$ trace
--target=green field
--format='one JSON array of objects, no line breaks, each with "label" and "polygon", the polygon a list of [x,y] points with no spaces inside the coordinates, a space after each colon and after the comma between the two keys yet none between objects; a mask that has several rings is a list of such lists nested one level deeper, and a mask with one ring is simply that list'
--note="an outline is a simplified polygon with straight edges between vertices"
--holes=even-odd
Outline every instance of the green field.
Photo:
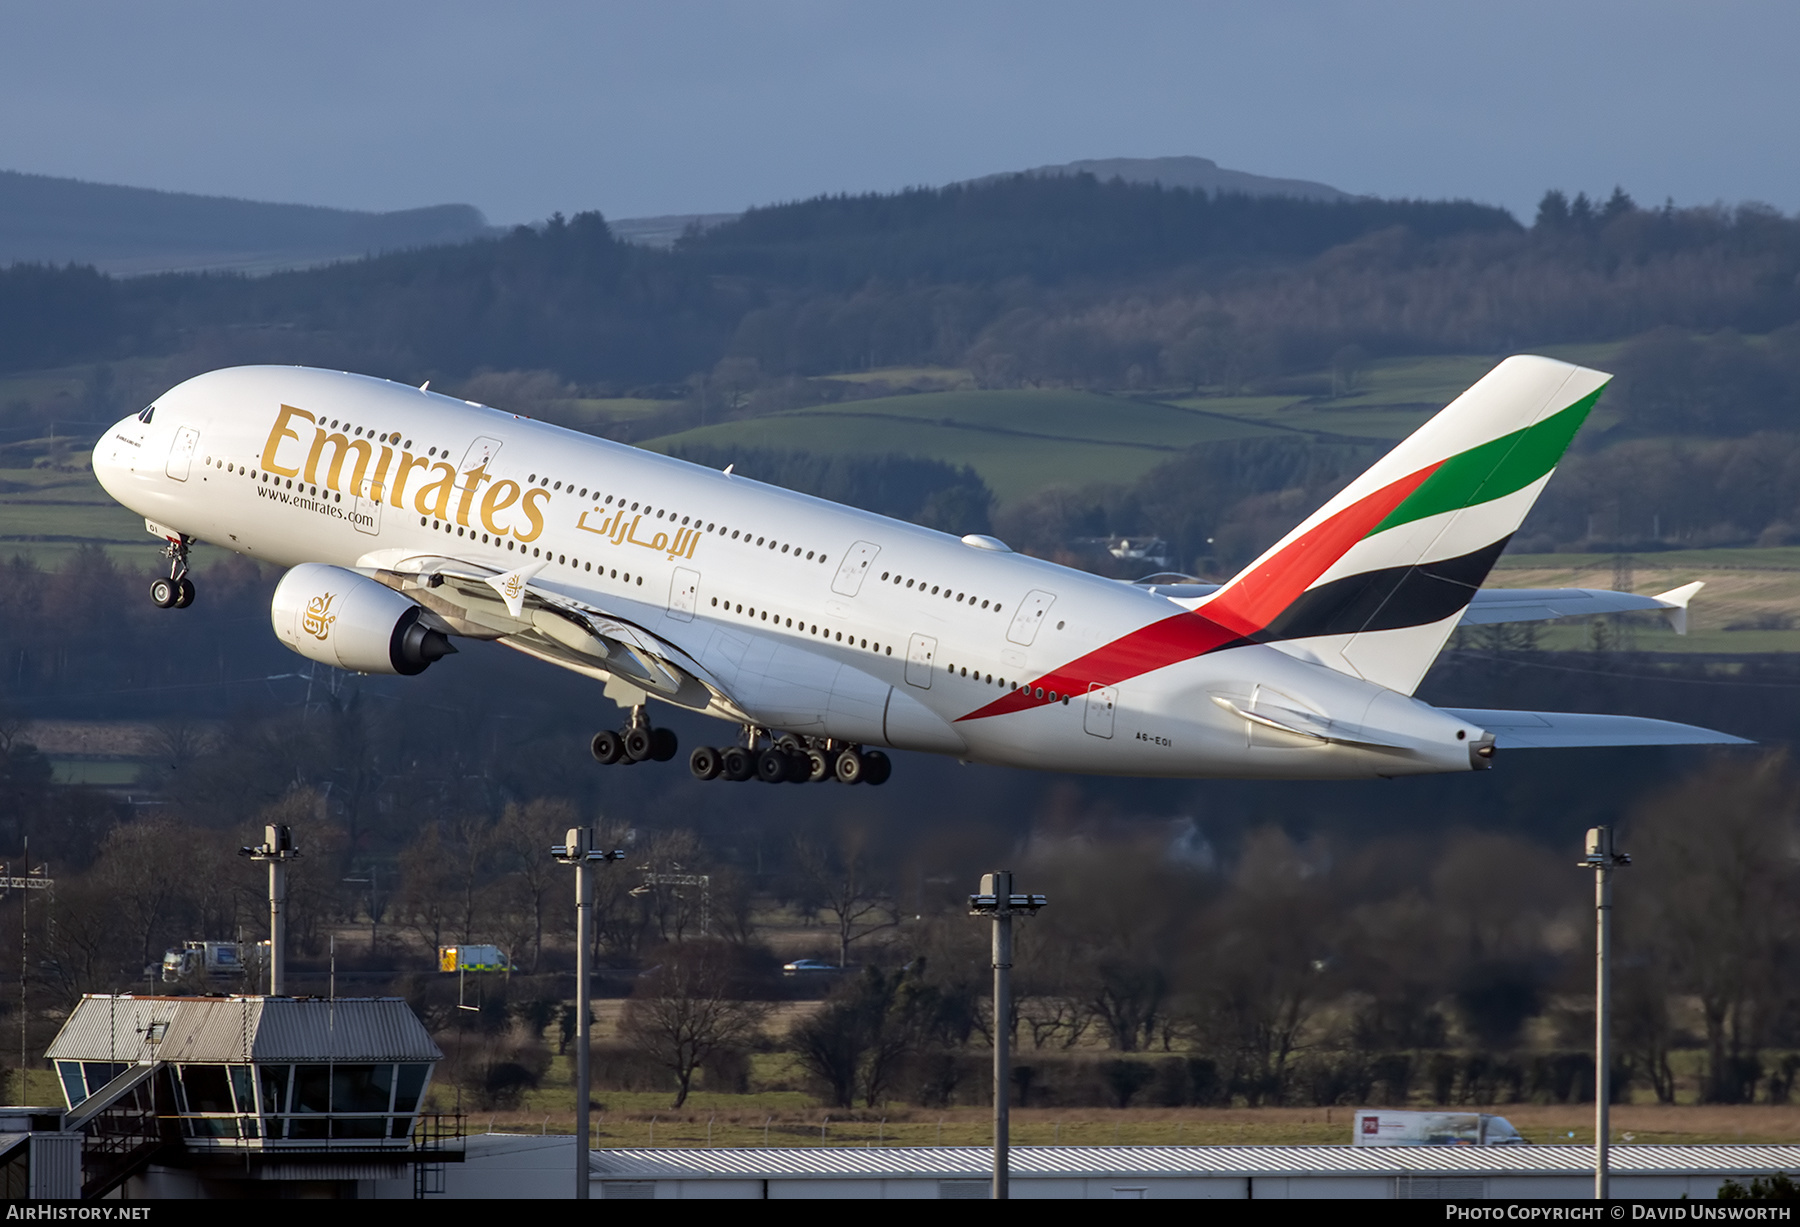
[{"label": "green field", "polygon": [[953,387],[972,385],[973,377],[967,369],[940,367],[892,367],[860,372],[834,374],[821,377],[833,381],[857,384],[883,383],[900,386],[913,385],[933,385]]},{"label": "green field", "polygon": [[[1322,440],[1392,441],[1406,436],[1496,364],[1493,356],[1428,356],[1377,361],[1361,374],[1356,393],[1335,398],[1308,395],[1180,396],[1166,399],[1066,390],[963,390],[892,396],[809,408],[689,430],[651,440],[643,445],[661,452],[685,446],[778,448],[833,454],[897,453],[971,465],[1005,505],[1049,487],[1130,482],[1192,445],[1256,435],[1291,434]],[[920,368],[829,377],[854,382],[950,379],[964,372]],[[1616,345],[1549,347],[1551,356],[1604,365]],[[1602,408],[1593,415],[1588,430],[1608,430],[1618,418]]]},{"label": "green field", "polygon": [[[143,518],[114,503],[87,468],[85,455],[70,457],[83,467],[68,470],[0,468],[0,557],[29,556],[46,568],[57,569],[65,557],[87,543],[102,544],[119,564],[142,570],[161,569],[159,542],[145,531]],[[202,544],[192,551],[196,567],[203,568],[226,556],[226,551]]]},{"label": "green field", "polygon": [[1053,486],[1083,486],[1099,482],[1129,482],[1195,444],[1278,432],[1277,428],[1168,404],[1071,390],[947,391],[879,398],[799,410],[691,430],[649,441],[645,446],[662,452],[688,445],[793,449],[821,453],[899,453],[973,466],[1004,504]]},{"label": "green field", "polygon": [[[1253,422],[1324,435],[1336,435],[1375,440],[1402,439],[1492,369],[1499,359],[1491,355],[1448,355],[1377,360],[1359,374],[1355,392],[1341,396],[1182,397],[1170,403],[1225,414]],[[1614,344],[1545,347],[1535,352],[1603,369],[1620,347]],[[1616,424],[1619,416],[1602,407],[1591,416],[1587,431],[1603,431]]]},{"label": "green field", "polygon": [[619,422],[642,419],[677,402],[643,398],[623,397],[619,398],[582,398],[556,402],[559,411],[558,418],[585,429],[604,426]]}]

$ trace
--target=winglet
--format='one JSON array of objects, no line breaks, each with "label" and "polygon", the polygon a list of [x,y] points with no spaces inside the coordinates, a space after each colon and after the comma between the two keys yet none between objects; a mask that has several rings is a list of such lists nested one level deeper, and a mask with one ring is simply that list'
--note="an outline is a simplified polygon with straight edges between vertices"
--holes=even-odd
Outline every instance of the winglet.
[{"label": "winglet", "polygon": [[529,581],[548,564],[540,560],[501,575],[489,577],[484,581],[497,592],[504,602],[510,616],[516,618],[520,616]]},{"label": "winglet", "polygon": [[1672,629],[1679,635],[1686,635],[1688,627],[1688,604],[1704,585],[1704,581],[1696,581],[1657,595],[1652,598],[1662,604],[1666,610],[1666,616]]}]

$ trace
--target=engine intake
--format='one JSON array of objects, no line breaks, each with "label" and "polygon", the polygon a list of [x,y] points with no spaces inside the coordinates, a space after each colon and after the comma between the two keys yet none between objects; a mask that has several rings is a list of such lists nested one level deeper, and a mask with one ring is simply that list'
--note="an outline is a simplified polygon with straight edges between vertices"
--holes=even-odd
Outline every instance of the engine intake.
[{"label": "engine intake", "polygon": [[423,609],[399,593],[352,570],[308,562],[291,568],[276,587],[271,608],[272,627],[282,643],[304,657],[355,672],[415,676],[439,658],[457,652],[446,634],[425,624]]}]

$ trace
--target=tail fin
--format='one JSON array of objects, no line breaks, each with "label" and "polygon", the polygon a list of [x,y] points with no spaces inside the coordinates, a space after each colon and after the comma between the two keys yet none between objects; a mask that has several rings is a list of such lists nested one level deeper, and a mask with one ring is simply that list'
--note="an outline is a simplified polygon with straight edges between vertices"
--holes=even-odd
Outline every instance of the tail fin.
[{"label": "tail fin", "polygon": [[1534,355],[1506,359],[1206,601],[1198,612],[1243,636],[1262,641],[1301,641],[1323,664],[1409,694],[1415,689],[1484,579],[1546,483],[1611,376]]}]

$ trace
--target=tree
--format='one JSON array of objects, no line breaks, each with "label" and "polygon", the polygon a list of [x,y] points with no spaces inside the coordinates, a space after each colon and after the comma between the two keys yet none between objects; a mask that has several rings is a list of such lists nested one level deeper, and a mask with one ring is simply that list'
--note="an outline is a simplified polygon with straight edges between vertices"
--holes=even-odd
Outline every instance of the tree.
[{"label": "tree", "polygon": [[1698,1001],[1705,1032],[1707,1062],[1702,1095],[1712,1102],[1747,1102],[1761,1076],[1760,1051],[1778,1014],[1790,999],[1800,938],[1800,867],[1795,852],[1800,831],[1797,783],[1785,754],[1770,754],[1751,764],[1724,757],[1676,788],[1661,793],[1634,816],[1625,843],[1635,858],[1628,889],[1621,890],[1621,950],[1639,950],[1665,967],[1671,986]]},{"label": "tree", "polygon": [[769,1010],[765,1004],[744,999],[740,949],[721,940],[692,940],[666,945],[658,953],[661,962],[641,979],[626,1004],[619,1032],[645,1059],[672,1072],[678,1087],[673,1107],[681,1108],[689,1094],[694,1073],[723,1052],[745,1048],[758,1035]]},{"label": "tree", "polygon": [[1228,893],[1205,915],[1189,981],[1198,986],[1194,1020],[1203,1037],[1235,1057],[1238,1083],[1251,1102],[1279,1099],[1285,1086],[1289,1063],[1329,988],[1331,888],[1321,869],[1280,831],[1271,828],[1250,835]]},{"label": "tree", "polygon": [[872,858],[866,831],[859,827],[845,827],[834,844],[827,846],[803,839],[795,842],[795,862],[807,900],[831,917],[836,931],[839,967],[848,967],[851,944],[899,924],[899,916],[886,889],[871,865]]},{"label": "tree", "polygon": [[947,1010],[945,995],[927,980],[921,959],[891,974],[872,966],[839,987],[820,1010],[797,1025],[789,1035],[798,1063],[825,1084],[836,1106],[849,1108],[859,1096],[867,1107],[875,1107],[889,1095],[912,1057],[951,1041],[955,1027],[955,1006]]},{"label": "tree", "polygon": [[551,859],[548,849],[561,842],[568,829],[579,824],[573,805],[563,799],[539,798],[525,803],[508,805],[496,834],[496,842],[504,849],[510,870],[509,879],[513,895],[530,924],[532,948],[531,969],[537,971],[542,959],[546,913],[556,892],[567,888],[569,873]]}]

